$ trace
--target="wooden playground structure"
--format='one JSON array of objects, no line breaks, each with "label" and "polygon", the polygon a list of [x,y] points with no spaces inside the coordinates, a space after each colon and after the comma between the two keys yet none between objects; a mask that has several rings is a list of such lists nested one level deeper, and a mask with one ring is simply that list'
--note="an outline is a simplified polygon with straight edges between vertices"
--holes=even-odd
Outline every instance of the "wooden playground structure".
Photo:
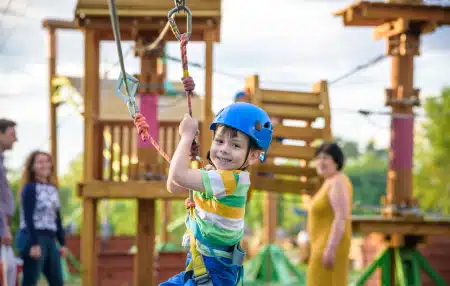
[{"label": "wooden playground structure", "polygon": [[[83,223],[81,239],[82,286],[100,285],[97,277],[98,251],[95,247],[97,235],[97,203],[103,199],[136,199],[137,203],[136,253],[134,265],[134,285],[155,285],[155,214],[157,201],[162,201],[161,207],[163,226],[170,222],[170,200],[184,200],[188,195],[173,195],[166,191],[167,165],[152,146],[139,144],[132,120],[101,118],[100,109],[109,102],[100,99],[100,42],[114,40],[107,0],[77,0],[74,21],[47,20],[43,23],[49,34],[49,68],[51,151],[56,169],[57,158],[56,105],[52,100],[54,80],[58,75],[56,69],[56,30],[61,29],[81,30],[84,35],[84,79],[83,83],[84,111],[84,172],[78,193],[83,201]],[[250,91],[252,102],[266,110],[278,123],[274,125],[274,141],[268,153],[267,161],[252,168],[252,189],[265,191],[264,240],[266,244],[274,243],[277,218],[276,198],[279,193],[313,194],[322,183],[309,163],[314,157],[314,143],[318,140],[332,140],[330,107],[327,82],[323,80],[316,83],[309,92],[297,92],[261,89],[257,74],[247,77],[245,86]],[[417,204],[412,197],[412,139],[413,117],[407,119],[392,117],[392,156],[388,176],[389,180],[384,215],[377,217],[353,217],[355,231],[366,233],[381,232],[387,234],[389,249],[382,259],[384,285],[393,285],[396,274],[401,281],[398,263],[409,263],[403,254],[412,252],[425,235],[450,233],[450,223],[446,221],[428,220],[409,211]],[[433,31],[439,25],[450,24],[450,8],[437,7],[416,5],[359,2],[335,14],[343,17],[345,26],[376,26],[376,38],[388,38],[388,54],[392,56],[392,88],[387,90],[386,104],[392,107],[394,113],[412,115],[412,107],[419,104],[418,91],[412,87],[413,57],[418,54],[419,34]],[[209,125],[213,118],[212,105],[213,44],[220,41],[221,0],[190,0],[187,5],[193,12],[191,41],[205,42],[205,92],[199,116],[201,153],[204,159],[211,140]],[[117,11],[120,21],[120,36],[123,41],[134,41],[138,48],[154,42],[167,23],[167,12],[173,8],[172,1],[117,0]],[[142,88],[138,92],[140,98],[164,95],[163,83],[166,78],[166,64],[161,60],[165,43],[177,40],[168,32],[154,50],[135,52],[140,59],[140,72],[138,76]],[[159,145],[171,156],[178,141],[178,122],[161,120],[153,117],[158,128]],[[110,157],[103,156],[105,148],[104,133],[111,134]],[[284,165],[278,162],[283,159],[294,161],[294,165]],[[181,32],[187,29],[184,21],[178,20]],[[166,242],[169,234],[163,229],[161,239]],[[322,127],[312,127],[319,119],[323,122]],[[285,140],[298,141],[296,145],[286,144]],[[376,262],[367,273],[381,265]],[[289,120],[298,121],[295,126],[288,124]],[[406,148],[409,152],[398,152],[399,148]],[[158,174],[150,178],[144,175],[149,173]],[[121,108],[126,112],[126,106],[122,103]],[[420,264],[413,263],[413,270]]]}]

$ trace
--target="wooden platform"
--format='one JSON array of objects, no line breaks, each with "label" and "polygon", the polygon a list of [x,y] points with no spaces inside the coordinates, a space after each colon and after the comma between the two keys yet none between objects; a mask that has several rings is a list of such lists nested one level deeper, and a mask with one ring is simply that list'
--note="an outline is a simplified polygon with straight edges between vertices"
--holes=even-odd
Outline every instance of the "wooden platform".
[{"label": "wooden platform", "polygon": [[187,193],[183,195],[175,195],[167,191],[166,186],[166,180],[155,181],[133,181],[123,182],[101,181],[92,181],[79,184],[79,196],[84,198],[99,199],[173,199],[185,200],[189,194]]},{"label": "wooden platform", "polygon": [[450,7],[435,5],[404,4],[396,3],[373,2],[360,1],[350,5],[347,7],[334,13],[333,16],[342,16],[344,25],[349,26],[377,26],[387,22],[394,21],[401,18],[411,21],[421,21],[428,22],[432,21],[437,25],[450,25]]},{"label": "wooden platform", "polygon": [[397,217],[389,218],[381,216],[352,216],[353,233],[358,233],[367,234],[376,232],[377,233],[389,234],[410,235],[424,236],[429,235],[450,235],[450,218],[443,219],[435,218],[414,219],[396,218]]}]

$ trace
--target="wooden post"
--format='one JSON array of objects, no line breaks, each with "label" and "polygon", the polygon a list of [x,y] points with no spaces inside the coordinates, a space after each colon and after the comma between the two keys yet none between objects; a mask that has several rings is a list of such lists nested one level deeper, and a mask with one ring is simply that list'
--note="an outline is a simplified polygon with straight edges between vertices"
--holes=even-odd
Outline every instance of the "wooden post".
[{"label": "wooden post", "polygon": [[94,286],[99,284],[97,279],[98,267],[98,252],[96,247],[97,229],[97,199],[87,198],[83,198],[83,222],[81,236],[81,260],[82,270],[81,268],[82,284],[84,286]]},{"label": "wooden post", "polygon": [[49,99],[50,123],[49,127],[50,135],[50,152],[52,156],[53,172],[53,180],[56,184],[58,180],[58,163],[57,140],[57,119],[56,106],[53,101],[53,90],[54,92],[53,84],[53,80],[56,75],[56,37],[56,32],[55,28],[51,27],[48,30],[49,40],[48,53],[49,75]]},{"label": "wooden post", "polygon": [[138,214],[138,226],[136,238],[137,251],[135,261],[135,281],[134,285],[139,286],[151,286],[155,285],[154,275],[155,276],[155,254],[155,199],[138,199],[138,206],[137,210]]},{"label": "wooden post", "polygon": [[[171,240],[170,234],[167,230],[167,226],[171,220],[171,200],[161,200],[161,210],[160,214],[162,219],[161,222],[162,227],[160,241],[164,244]],[[157,66],[158,80],[158,84],[161,85],[160,90],[160,95],[164,95],[167,92],[164,87],[164,83],[167,78],[167,67],[166,60],[163,60],[163,58],[158,58]],[[161,45],[162,49],[161,55],[164,57],[165,56],[165,50],[164,48],[166,44],[165,43]],[[165,169],[161,168],[161,172],[165,174]],[[166,166],[163,162],[162,167]]]},{"label": "wooden post", "polygon": [[[264,192],[263,200],[264,208],[263,219],[264,231],[263,241],[267,244],[271,244],[275,242],[276,229],[277,225],[277,202],[278,194],[271,192]],[[258,106],[262,106],[262,94],[259,87],[259,75],[254,75],[247,78],[245,85],[250,91],[251,95],[252,103]],[[254,177],[258,176],[257,175],[258,170],[257,165],[252,168],[252,172]],[[271,158],[267,158],[266,161],[267,164],[271,164],[272,162]]]},{"label": "wooden post", "polygon": [[[277,202],[278,194],[273,192],[269,192],[265,191],[263,195],[263,204],[264,208],[263,217],[263,243],[269,245],[274,243],[276,239],[277,217]],[[251,97],[252,103],[258,106],[262,107],[262,94],[259,85],[259,75],[248,76],[245,83],[245,87],[248,88],[252,96]],[[271,281],[272,277],[272,264],[274,263],[271,259],[269,252],[266,262],[267,276],[266,275],[267,281]],[[251,167],[252,177],[257,179],[258,173],[258,165]],[[267,158],[265,164],[271,164],[274,160],[270,158]]]},{"label": "wooden post", "polygon": [[[411,207],[412,197],[412,176],[413,154],[413,134],[414,128],[413,105],[416,101],[416,94],[418,93],[413,86],[414,55],[418,54],[419,36],[403,34],[388,37],[388,54],[392,56],[392,62],[391,89],[387,89],[387,98],[386,105],[391,106],[393,115],[391,119],[391,150],[389,158],[389,163],[386,204],[389,210],[388,214],[394,215],[400,211],[400,208]],[[402,51],[401,46],[414,48]]]},{"label": "wooden post", "polygon": [[[141,68],[140,79],[139,79],[141,87],[139,91],[141,97],[148,93],[157,93],[158,89],[152,86],[159,84],[157,73],[157,57],[144,54],[141,58]],[[153,172],[157,171],[157,156],[157,152],[152,145],[148,145],[142,148],[138,148],[137,153],[138,154],[139,166],[143,167],[145,173],[149,171]],[[153,124],[150,121],[149,124]]]},{"label": "wooden post", "polygon": [[[135,258],[135,281],[134,286],[155,285],[154,276],[155,270],[153,266],[155,259],[154,255],[155,247],[155,199],[138,199],[137,204],[138,204],[137,213],[138,218],[137,223],[137,231],[136,240],[137,250]],[[141,83],[140,96],[145,96],[146,93],[157,93],[159,89],[152,86],[159,84],[160,82],[157,72],[157,57],[153,55],[143,54],[141,57],[141,68],[140,81]],[[143,163],[145,170],[155,172],[161,169],[157,167],[158,157],[157,151],[152,147],[147,147],[138,149],[139,166]]]},{"label": "wooden post", "polygon": [[97,155],[101,154],[102,150],[97,150],[96,145],[99,142],[98,139],[99,134],[98,129],[99,107],[100,103],[99,86],[99,61],[100,43],[96,31],[89,29],[85,29],[85,71],[83,84],[85,109],[84,120],[85,129],[84,148],[84,180],[87,181],[91,180],[98,176],[97,172],[100,159]]},{"label": "wooden post", "polygon": [[325,131],[324,138],[326,140],[332,140],[331,114],[328,91],[328,83],[324,79],[313,85],[313,90],[311,90],[315,93],[319,93],[323,107],[324,117],[325,122],[324,133]]},{"label": "wooden post", "polygon": [[209,127],[213,119],[212,105],[213,83],[213,53],[214,41],[216,37],[216,30],[209,30],[205,32],[205,94],[202,107],[203,113],[202,123],[201,128],[201,154],[202,158],[206,158],[207,153],[209,150],[211,144],[212,138]]},{"label": "wooden post", "polygon": [[160,241],[163,245],[164,244],[168,243],[171,239],[170,234],[167,230],[167,227],[171,220],[171,201],[166,199],[164,199],[159,202],[161,203],[160,208],[161,228],[162,226],[161,232]]},{"label": "wooden post", "polygon": [[[96,145],[99,136],[97,120],[99,113],[99,57],[100,43],[95,31],[91,29],[86,29],[84,33],[85,35],[85,56],[84,63],[85,67],[84,82],[83,86],[85,98],[84,131],[84,164],[83,181],[88,182],[98,178],[102,174],[98,174],[100,161],[99,155],[102,150],[97,150]],[[97,227],[97,200],[93,199],[83,198],[83,227],[81,241],[83,251],[81,256],[82,272],[82,280],[83,286],[91,286],[98,285],[97,280],[97,251],[96,247]]]}]

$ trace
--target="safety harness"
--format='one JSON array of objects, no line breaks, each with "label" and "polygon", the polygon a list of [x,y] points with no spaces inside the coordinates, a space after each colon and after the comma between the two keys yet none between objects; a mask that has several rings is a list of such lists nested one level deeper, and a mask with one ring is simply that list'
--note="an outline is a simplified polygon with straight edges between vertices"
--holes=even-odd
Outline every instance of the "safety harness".
[{"label": "safety harness", "polygon": [[[237,265],[238,273],[235,285],[238,285],[241,280],[243,286],[243,278],[244,274],[243,263],[246,255],[244,251],[238,243],[231,247],[224,247],[216,246],[203,239],[193,215],[195,209],[191,208],[190,213],[186,218],[187,234],[189,235],[191,259],[185,270],[185,282],[190,279],[193,279],[196,285],[203,286],[213,286],[211,278],[204,262],[203,256],[199,251],[197,245],[198,242],[207,247],[210,254],[224,267],[229,268]],[[230,252],[231,249],[232,263],[230,264],[223,262],[216,254],[216,250],[220,250]]]}]

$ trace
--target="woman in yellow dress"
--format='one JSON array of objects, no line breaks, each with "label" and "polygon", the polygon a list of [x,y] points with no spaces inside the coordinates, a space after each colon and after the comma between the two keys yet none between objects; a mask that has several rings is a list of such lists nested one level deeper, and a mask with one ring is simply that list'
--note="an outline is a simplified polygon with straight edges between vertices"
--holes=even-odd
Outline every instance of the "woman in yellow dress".
[{"label": "woman in yellow dress", "polygon": [[350,245],[352,233],[351,224],[351,206],[353,191],[352,183],[348,177],[341,172],[344,164],[344,156],[342,151],[336,143],[325,143],[316,150],[316,166],[318,174],[324,178],[325,180],[320,189],[315,195],[312,200],[308,214],[308,230],[311,246],[311,255],[308,266],[307,275],[307,286],[348,286],[349,257]]}]

